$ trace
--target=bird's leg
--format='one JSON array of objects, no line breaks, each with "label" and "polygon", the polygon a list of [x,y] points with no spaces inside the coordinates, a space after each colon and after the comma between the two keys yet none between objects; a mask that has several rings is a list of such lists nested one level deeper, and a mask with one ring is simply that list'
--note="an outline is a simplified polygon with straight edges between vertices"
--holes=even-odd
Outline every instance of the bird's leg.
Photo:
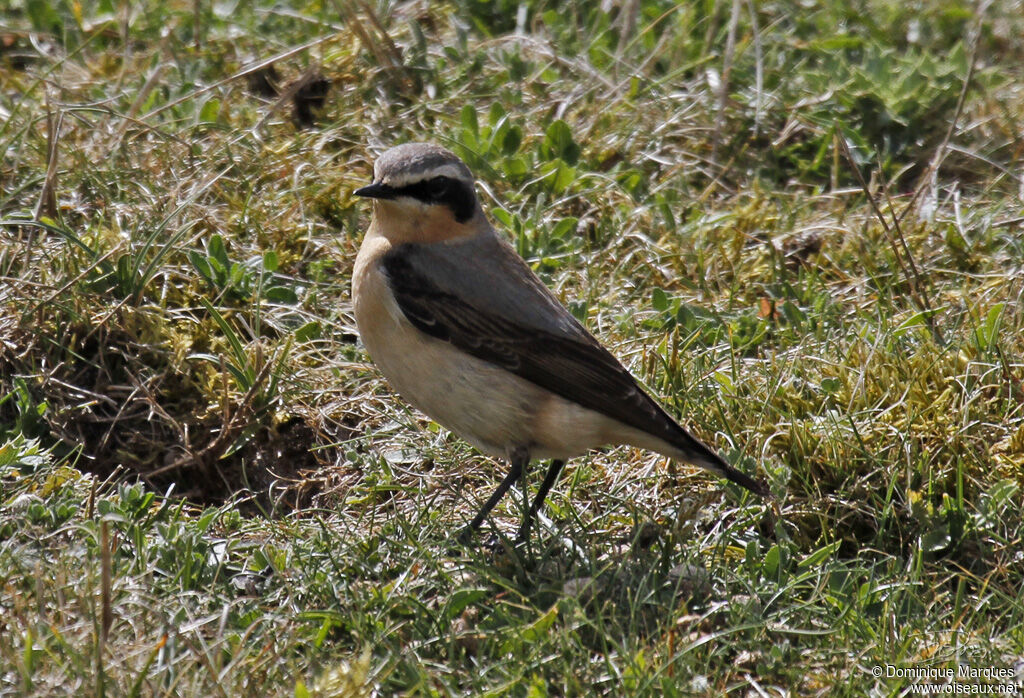
[{"label": "bird's leg", "polygon": [[564,460],[552,460],[549,467],[529,509],[517,535],[516,542],[521,542],[527,539],[532,522],[533,517],[537,514],[551,488],[557,480],[565,462]]},{"label": "bird's leg", "polygon": [[519,485],[522,500],[521,505],[521,510],[524,516],[528,517],[529,495],[527,482],[528,478],[528,467],[524,467],[521,473]]},{"label": "bird's leg", "polygon": [[467,527],[466,534],[478,529],[488,515],[501,499],[514,482],[524,475],[529,459],[529,451],[524,447],[517,447],[510,450],[509,454],[510,468],[508,473],[488,500],[481,508]]}]

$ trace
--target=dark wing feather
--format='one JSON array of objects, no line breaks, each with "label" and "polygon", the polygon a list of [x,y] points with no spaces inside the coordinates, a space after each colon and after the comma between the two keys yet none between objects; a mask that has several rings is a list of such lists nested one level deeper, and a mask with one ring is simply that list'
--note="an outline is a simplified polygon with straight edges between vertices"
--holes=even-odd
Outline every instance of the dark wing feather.
[{"label": "dark wing feather", "polygon": [[388,254],[383,263],[390,287],[402,312],[411,323],[423,332],[447,342],[476,357],[494,364],[564,398],[665,439],[679,427],[639,387],[633,378],[606,349],[588,335],[565,337],[541,329],[526,327],[506,318],[480,309],[453,294],[441,290],[398,254]]},{"label": "dark wing feather", "polygon": [[731,467],[679,425],[651,398],[642,390],[628,371],[595,339],[583,330],[577,335],[567,336],[520,324],[498,314],[488,312],[447,291],[441,289],[407,260],[403,246],[386,253],[382,262],[392,293],[406,318],[418,329],[471,355],[500,367],[566,399],[657,437],[679,448],[696,462],[759,494],[766,494],[766,487]]}]

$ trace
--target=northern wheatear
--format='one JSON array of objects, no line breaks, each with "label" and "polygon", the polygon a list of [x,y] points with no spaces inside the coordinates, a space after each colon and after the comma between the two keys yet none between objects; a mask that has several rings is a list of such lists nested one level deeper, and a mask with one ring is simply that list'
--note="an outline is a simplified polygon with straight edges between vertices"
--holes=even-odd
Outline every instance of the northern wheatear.
[{"label": "northern wheatear", "polygon": [[695,464],[763,496],[768,494],[767,486],[734,468],[685,430],[641,388],[627,370],[567,311],[518,254],[490,225],[476,197],[472,172],[456,155],[437,145],[412,143],[388,149],[375,163],[373,183],[353,193],[374,199],[373,218],[355,262],[352,291],[356,321],[365,348],[397,392],[417,408],[485,453],[510,460],[510,471],[468,526],[476,529],[513,483],[524,475],[531,458],[553,460],[519,530],[518,539],[526,539],[532,519],[557,478],[565,460],[603,445],[630,444]]}]

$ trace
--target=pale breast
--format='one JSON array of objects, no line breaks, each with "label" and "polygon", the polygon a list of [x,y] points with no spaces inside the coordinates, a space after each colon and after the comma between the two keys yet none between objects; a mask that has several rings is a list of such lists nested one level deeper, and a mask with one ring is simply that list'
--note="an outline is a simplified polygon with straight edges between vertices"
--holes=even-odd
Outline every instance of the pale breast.
[{"label": "pale breast", "polygon": [[497,367],[458,351],[448,344],[421,333],[407,321],[388,290],[386,278],[378,266],[381,253],[381,244],[370,240],[360,252],[353,275],[353,301],[356,320],[364,346],[392,387],[408,402],[435,420],[482,450],[493,455],[505,456],[510,447],[530,443],[533,412],[543,397],[539,388]]}]

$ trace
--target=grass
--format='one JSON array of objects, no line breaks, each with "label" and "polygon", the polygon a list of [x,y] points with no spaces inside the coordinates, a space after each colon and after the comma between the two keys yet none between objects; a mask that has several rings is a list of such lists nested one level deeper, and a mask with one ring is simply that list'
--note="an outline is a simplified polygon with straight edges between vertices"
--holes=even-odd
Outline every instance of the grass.
[{"label": "grass", "polygon": [[[19,2],[0,13],[0,695],[50,695],[903,695],[963,666],[998,675],[957,682],[1020,687],[1024,637],[1021,495],[1024,463],[1024,315],[1021,311],[1024,20],[1014,3],[673,3],[645,0],[602,11],[595,3],[262,3]],[[449,540],[501,478],[501,468],[396,399],[363,352],[350,314],[349,273],[369,212],[350,192],[368,181],[379,150],[406,140],[433,140],[456,150],[477,173],[485,208],[554,291],[670,409],[734,463],[767,479],[778,509],[684,466],[629,448],[603,451],[570,462],[526,550],[457,549]],[[523,498],[511,494],[496,511],[491,532],[515,531]]]}]

